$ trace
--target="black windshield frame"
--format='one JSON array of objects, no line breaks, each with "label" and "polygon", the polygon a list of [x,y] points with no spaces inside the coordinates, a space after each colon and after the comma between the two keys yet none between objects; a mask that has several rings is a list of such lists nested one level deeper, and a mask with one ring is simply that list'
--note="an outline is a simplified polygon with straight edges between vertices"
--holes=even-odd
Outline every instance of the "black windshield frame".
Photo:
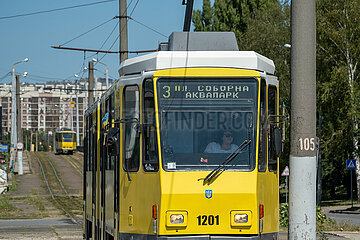
[{"label": "black windshield frame", "polygon": [[[159,78],[156,82],[158,101],[158,115],[160,131],[161,159],[163,169],[166,171],[204,171],[211,170],[226,158],[232,151],[233,145],[237,145],[246,139],[250,139],[252,143],[247,147],[246,152],[239,155],[239,158],[247,160],[244,164],[239,163],[235,160],[227,169],[231,171],[254,171],[256,164],[256,151],[258,99],[259,78],[253,77],[241,78],[240,76],[235,78]],[[225,131],[230,131],[234,133],[234,143],[229,150],[223,150],[226,152],[204,152],[209,146],[203,146],[204,139],[209,140],[215,136],[225,135]],[[175,118],[175,122],[180,119],[182,123],[189,123],[188,119],[195,119],[196,115],[202,116],[211,122],[216,121],[216,127],[211,129],[209,125],[202,129],[195,129],[196,120],[191,120],[193,125],[189,128],[182,129],[177,132],[168,130],[174,128],[169,125],[168,121]],[[170,147],[169,135],[175,136],[180,139],[184,139],[185,147],[175,150]],[[230,123],[230,127],[224,127],[218,118],[225,118],[229,124],[231,119],[236,118],[240,118],[243,123],[240,130],[236,128]],[[200,90],[206,92],[211,97],[207,98],[203,93],[203,99],[185,99],[185,94],[199,97],[195,92]],[[193,151],[187,152],[190,148],[185,145],[189,144],[188,137],[183,136],[189,135],[189,131],[193,131],[192,135],[193,141]],[[232,86],[236,86],[238,90],[245,88],[251,92],[235,93]],[[174,164],[180,161],[182,165],[173,166],[171,160],[169,163],[169,155],[173,160]],[[219,99],[220,87],[225,90],[222,98]],[[186,159],[190,159],[191,164],[185,164]],[[218,90],[217,94],[213,89]],[[205,87],[210,91],[205,91]]]}]

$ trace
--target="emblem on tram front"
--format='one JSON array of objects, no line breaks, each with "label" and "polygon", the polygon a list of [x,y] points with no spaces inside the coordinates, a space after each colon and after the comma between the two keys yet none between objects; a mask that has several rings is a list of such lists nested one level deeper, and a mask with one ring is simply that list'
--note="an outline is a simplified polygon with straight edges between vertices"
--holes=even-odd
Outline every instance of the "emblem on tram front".
[{"label": "emblem on tram front", "polygon": [[205,190],[205,197],[209,199],[212,198],[212,190]]}]

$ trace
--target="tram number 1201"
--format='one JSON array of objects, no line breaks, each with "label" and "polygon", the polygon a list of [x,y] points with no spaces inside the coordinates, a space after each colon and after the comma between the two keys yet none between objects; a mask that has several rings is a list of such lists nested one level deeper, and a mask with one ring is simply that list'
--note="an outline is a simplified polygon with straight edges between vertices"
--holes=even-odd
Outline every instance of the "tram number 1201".
[{"label": "tram number 1201", "polygon": [[219,225],[219,215],[213,216],[215,215],[200,215],[197,217],[198,221],[198,225]]}]

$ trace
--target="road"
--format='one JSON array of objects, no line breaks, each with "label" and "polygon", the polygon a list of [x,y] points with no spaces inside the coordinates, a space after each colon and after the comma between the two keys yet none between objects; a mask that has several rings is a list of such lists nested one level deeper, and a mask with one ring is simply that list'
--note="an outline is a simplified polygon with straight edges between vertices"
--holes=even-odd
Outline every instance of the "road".
[{"label": "road", "polygon": [[52,218],[50,219],[38,219],[16,220],[0,220],[0,239],[5,239],[12,240],[16,239],[20,240],[31,239],[37,239],[35,240],[45,239],[49,240],[56,239],[82,239],[82,226],[78,224],[73,223],[71,219],[61,218]]},{"label": "road", "polygon": [[351,225],[360,226],[360,214],[354,214],[336,213],[329,213],[325,214],[330,218],[335,220],[339,223],[347,223]]}]

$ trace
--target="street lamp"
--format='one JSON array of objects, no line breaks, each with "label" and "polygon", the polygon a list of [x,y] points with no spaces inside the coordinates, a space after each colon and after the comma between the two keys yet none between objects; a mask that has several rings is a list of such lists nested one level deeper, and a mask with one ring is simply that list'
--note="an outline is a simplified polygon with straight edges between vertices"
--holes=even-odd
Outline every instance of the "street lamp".
[{"label": "street lamp", "polygon": [[12,101],[11,108],[12,106],[11,115],[11,148],[10,165],[13,172],[14,168],[13,170],[13,164],[15,157],[15,150],[14,152],[17,142],[17,135],[16,110],[16,86],[15,69],[15,65],[24,62],[28,62],[29,60],[30,59],[26,58],[24,60],[14,63],[12,69],[12,91],[11,98],[12,96]]},{"label": "street lamp", "polygon": [[[76,101],[76,134],[77,146],[81,145],[79,143],[79,113],[78,96],[78,88],[77,90],[78,86],[78,80],[75,80],[75,85]],[[77,78],[79,78],[79,75],[75,74],[73,75]]]},{"label": "street lamp", "polygon": [[95,62],[99,63],[105,66],[105,70],[106,80],[106,87],[108,90],[109,85],[108,80],[108,69],[107,65],[101,62],[94,58],[93,57],[92,61]]}]

